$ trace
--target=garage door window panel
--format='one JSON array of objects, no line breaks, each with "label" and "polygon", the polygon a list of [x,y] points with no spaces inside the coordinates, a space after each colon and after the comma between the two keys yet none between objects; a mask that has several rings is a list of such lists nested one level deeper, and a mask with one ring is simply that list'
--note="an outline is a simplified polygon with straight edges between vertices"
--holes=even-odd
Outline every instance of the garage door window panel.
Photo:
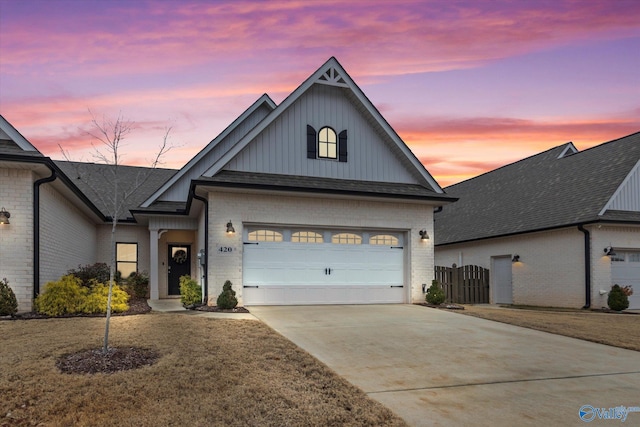
[{"label": "garage door window panel", "polygon": [[377,234],[379,235],[374,235],[370,237],[369,242],[370,245],[375,245],[396,246],[399,244],[399,240],[396,236],[388,234]]},{"label": "garage door window panel", "polygon": [[248,241],[265,242],[283,242],[283,233],[274,230],[264,229],[258,229],[260,230],[255,230],[248,233]]},{"label": "garage door window panel", "polygon": [[324,239],[322,234],[312,231],[299,231],[292,233],[291,238],[291,243],[323,243]]},{"label": "garage door window panel", "polygon": [[337,233],[332,236],[331,242],[334,244],[345,244],[358,245],[362,244],[362,238],[360,235],[353,233]]}]

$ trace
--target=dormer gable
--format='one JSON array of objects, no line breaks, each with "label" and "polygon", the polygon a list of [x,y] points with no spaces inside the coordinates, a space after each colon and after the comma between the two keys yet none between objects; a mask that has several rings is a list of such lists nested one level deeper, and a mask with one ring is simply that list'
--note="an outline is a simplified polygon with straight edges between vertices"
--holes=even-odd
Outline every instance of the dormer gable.
[{"label": "dormer gable", "polygon": [[43,156],[40,152],[23,136],[0,114],[0,153],[4,153],[19,154],[35,156]]}]

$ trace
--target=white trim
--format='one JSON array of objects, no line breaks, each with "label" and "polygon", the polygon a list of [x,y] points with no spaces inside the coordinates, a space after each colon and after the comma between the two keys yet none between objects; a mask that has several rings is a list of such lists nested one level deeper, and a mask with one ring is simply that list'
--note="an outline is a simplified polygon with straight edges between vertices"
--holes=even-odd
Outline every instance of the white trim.
[{"label": "white trim", "polygon": [[640,159],[629,172],[613,194],[609,199],[602,209],[597,215],[602,216],[607,211],[619,194],[629,181],[636,171],[640,172],[638,169],[640,169]]},{"label": "white trim", "polygon": [[306,80],[254,128],[241,139],[208,169],[204,172],[202,176],[212,177],[220,171],[269,125],[272,123],[309,89],[316,83],[337,85],[339,83],[325,81],[328,72],[334,74],[337,69],[341,78],[378,125],[382,128],[414,167],[415,169],[433,189],[437,193],[443,194],[444,191],[412,152],[350,77],[335,58],[333,56]]},{"label": "white trim", "polygon": [[[576,148],[572,142],[568,142],[566,146],[557,158],[560,159],[572,154],[578,153],[578,149]],[[571,151],[570,152],[570,153],[567,152]]]},{"label": "white trim", "polygon": [[276,105],[267,94],[264,94],[237,118],[221,133],[204,148],[163,185],[146,200],[142,203],[141,207],[149,207],[155,201],[175,183],[182,177],[195,165],[225,138],[261,106],[266,103],[272,110],[276,108]]},{"label": "white trim", "polygon": [[22,150],[27,151],[34,152],[40,152],[23,136],[0,114],[0,129],[6,133]]}]

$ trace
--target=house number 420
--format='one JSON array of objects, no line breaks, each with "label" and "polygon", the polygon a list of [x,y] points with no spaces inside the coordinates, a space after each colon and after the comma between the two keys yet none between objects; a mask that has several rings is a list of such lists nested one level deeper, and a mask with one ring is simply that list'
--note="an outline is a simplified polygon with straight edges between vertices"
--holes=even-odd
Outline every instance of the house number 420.
[{"label": "house number 420", "polygon": [[229,253],[233,252],[233,248],[232,247],[228,247],[222,246],[218,248],[218,251],[222,253]]}]

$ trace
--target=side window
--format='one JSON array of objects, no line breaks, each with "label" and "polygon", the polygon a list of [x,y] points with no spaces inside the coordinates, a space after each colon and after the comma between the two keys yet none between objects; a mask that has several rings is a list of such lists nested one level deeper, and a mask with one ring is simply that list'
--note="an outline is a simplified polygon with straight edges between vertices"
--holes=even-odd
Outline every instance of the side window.
[{"label": "side window", "polygon": [[318,157],[322,158],[337,159],[337,137],[336,132],[332,129],[328,127],[322,127],[318,133]]},{"label": "side window", "polygon": [[260,230],[255,230],[248,233],[248,241],[269,242],[283,242],[283,234],[277,231],[266,229],[258,229]]},{"label": "side window", "polygon": [[127,278],[132,273],[138,271],[138,266],[137,264],[138,260],[137,243],[116,243],[116,268],[121,274],[123,278]]},{"label": "side window", "polygon": [[337,244],[361,244],[362,240],[361,236],[353,233],[339,233],[332,236],[332,243]]},{"label": "side window", "polygon": [[291,236],[291,242],[298,243],[323,243],[323,235],[319,233],[311,231],[296,231]]},{"label": "side window", "polygon": [[396,236],[385,234],[381,234],[379,235],[375,235],[370,237],[369,242],[370,245],[384,245],[395,246],[399,244],[399,240]]}]

